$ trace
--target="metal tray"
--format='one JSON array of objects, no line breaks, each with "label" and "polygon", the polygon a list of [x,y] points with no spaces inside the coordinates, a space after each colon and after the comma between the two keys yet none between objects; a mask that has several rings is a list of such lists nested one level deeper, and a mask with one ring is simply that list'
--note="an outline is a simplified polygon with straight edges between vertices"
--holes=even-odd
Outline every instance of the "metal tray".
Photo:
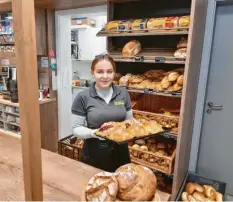
[{"label": "metal tray", "polygon": [[136,137],[126,140],[122,141],[115,141],[105,137],[101,136],[97,134],[95,134],[96,136],[104,139],[108,141],[117,143],[118,144],[122,144],[130,142],[135,140],[149,138],[154,136],[159,135],[166,133],[168,133],[172,130],[171,129],[165,128],[163,126],[164,131],[153,134],[148,135],[144,136]]}]

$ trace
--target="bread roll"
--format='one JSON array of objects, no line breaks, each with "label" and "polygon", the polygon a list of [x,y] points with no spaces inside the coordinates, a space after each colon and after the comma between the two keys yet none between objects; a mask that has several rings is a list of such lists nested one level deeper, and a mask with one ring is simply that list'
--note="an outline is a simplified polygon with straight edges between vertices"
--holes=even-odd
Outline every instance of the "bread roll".
[{"label": "bread roll", "polygon": [[180,75],[177,80],[177,83],[181,86],[183,86],[184,75]]},{"label": "bread roll", "polygon": [[191,202],[193,201],[197,201],[192,195],[188,195],[188,201],[192,201]]},{"label": "bread roll", "polygon": [[131,147],[135,149],[139,149],[141,147],[137,144],[135,144]]},{"label": "bread roll", "polygon": [[147,19],[143,18],[145,19],[137,19],[132,22],[131,30],[139,32],[145,32],[144,28],[145,30],[147,26]]},{"label": "bread roll", "polygon": [[89,181],[85,191],[85,196],[87,201],[115,201],[118,190],[118,182],[116,178],[112,173],[106,172],[100,172],[91,178],[90,181]]},{"label": "bread roll", "polygon": [[169,74],[168,77],[168,81],[173,82],[177,80],[180,75],[178,72],[173,72]]},{"label": "bread roll", "polygon": [[204,189],[204,192],[207,198],[215,199],[216,192],[214,188],[210,185],[203,185]]},{"label": "bread roll", "polygon": [[116,170],[116,177],[118,181],[118,185],[119,187],[117,197],[122,200],[129,201],[148,201],[152,199],[156,191],[157,184],[157,180],[156,177],[152,171],[146,167],[140,165],[132,164],[127,164],[123,166],[122,166]]},{"label": "bread roll", "polygon": [[148,147],[144,145],[139,148],[144,151],[148,151]]},{"label": "bread roll", "polygon": [[135,140],[135,143],[139,145],[145,145],[146,143],[144,139],[137,139],[139,140]]},{"label": "bread roll", "polygon": [[181,86],[177,83],[176,83],[172,86],[173,92],[176,92],[182,90],[182,86]]},{"label": "bread roll", "polygon": [[195,201],[205,201],[206,199],[204,195],[203,194],[198,192],[194,192],[192,196],[197,200]]},{"label": "bread roll", "polygon": [[215,194],[215,198],[217,202],[222,202],[223,200],[223,195],[221,193],[217,192]]},{"label": "bread roll", "polygon": [[177,47],[177,49],[183,48],[187,48],[187,46],[188,40],[186,38],[182,38],[178,44]]},{"label": "bread roll", "polygon": [[188,201],[188,193],[187,192],[183,192],[181,196],[181,200],[184,201]]},{"label": "bread roll", "polygon": [[161,82],[161,86],[163,89],[167,89],[170,85],[171,87],[171,82],[169,81],[167,75],[166,78],[165,76]]},{"label": "bread roll", "polygon": [[180,59],[186,59],[187,54],[186,56],[187,48],[180,48],[182,49],[178,49],[177,52],[176,50],[174,54],[175,58]]},{"label": "bread roll", "polygon": [[189,182],[189,183],[186,184],[185,188],[185,192],[187,192],[189,194],[193,194],[195,190],[195,188],[196,188],[194,183]]},{"label": "bread roll", "polygon": [[133,40],[129,42],[123,47],[122,54],[122,55],[126,57],[129,56],[134,56],[138,54],[141,50],[141,46],[140,42],[136,40]]}]

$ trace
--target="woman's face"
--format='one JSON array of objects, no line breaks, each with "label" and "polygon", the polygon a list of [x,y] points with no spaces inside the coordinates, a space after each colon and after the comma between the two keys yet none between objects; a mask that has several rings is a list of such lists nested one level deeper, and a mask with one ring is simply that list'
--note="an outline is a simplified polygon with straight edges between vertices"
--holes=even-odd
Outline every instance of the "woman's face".
[{"label": "woman's face", "polygon": [[94,72],[92,72],[95,80],[96,81],[96,85],[97,89],[104,90],[109,88],[113,81],[115,74],[112,64],[108,61],[106,60],[102,60],[95,65]]}]

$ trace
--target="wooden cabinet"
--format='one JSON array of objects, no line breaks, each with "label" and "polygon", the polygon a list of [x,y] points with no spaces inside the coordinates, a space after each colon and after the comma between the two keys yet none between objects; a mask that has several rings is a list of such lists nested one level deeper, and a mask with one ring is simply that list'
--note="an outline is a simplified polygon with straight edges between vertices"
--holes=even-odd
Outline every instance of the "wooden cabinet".
[{"label": "wooden cabinet", "polygon": [[47,55],[47,49],[46,32],[46,13],[45,9],[35,9],[35,13],[36,31],[36,39],[37,51],[37,55]]}]

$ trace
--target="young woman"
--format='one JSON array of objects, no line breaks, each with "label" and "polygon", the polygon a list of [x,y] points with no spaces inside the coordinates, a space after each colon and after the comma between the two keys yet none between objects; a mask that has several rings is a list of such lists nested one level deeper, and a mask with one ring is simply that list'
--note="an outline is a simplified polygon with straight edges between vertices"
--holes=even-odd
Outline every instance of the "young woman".
[{"label": "young woman", "polygon": [[116,66],[114,60],[108,55],[100,55],[93,60],[91,68],[92,74],[95,80],[95,81],[89,89],[81,92],[77,95],[72,105],[73,127],[73,134],[85,140],[81,157],[81,161],[85,163],[109,172],[113,172],[120,166],[129,163],[130,161],[128,149],[128,144],[123,144],[119,145],[115,143],[111,143],[99,138],[95,134],[96,130],[101,127],[102,124],[112,121],[121,121],[133,119],[130,97],[127,90],[113,84],[113,81],[116,70]]}]

